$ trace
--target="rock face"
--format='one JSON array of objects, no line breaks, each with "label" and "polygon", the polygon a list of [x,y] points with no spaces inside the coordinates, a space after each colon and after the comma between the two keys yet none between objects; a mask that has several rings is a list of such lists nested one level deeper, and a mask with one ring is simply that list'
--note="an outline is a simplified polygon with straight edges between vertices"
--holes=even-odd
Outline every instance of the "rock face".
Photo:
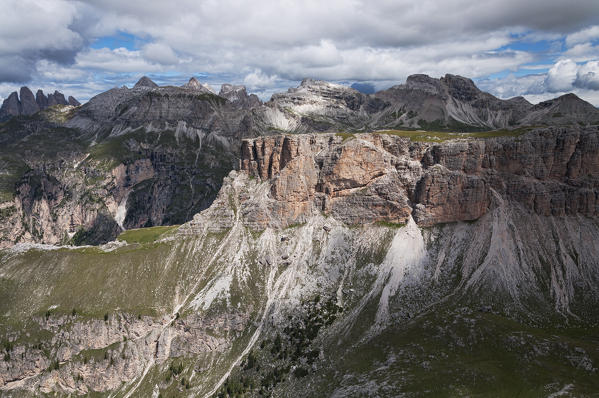
[{"label": "rock face", "polygon": [[531,125],[548,124],[580,124],[584,125],[589,124],[597,124],[599,121],[599,114],[596,108],[587,102],[583,101],[574,94],[566,94],[557,98],[539,103],[531,107],[529,111],[520,123]]},{"label": "rock face", "polygon": [[218,191],[222,179],[235,164],[234,158],[220,142],[208,137],[187,136],[181,133],[131,133],[99,141],[91,145],[86,137],[74,130],[36,120],[32,125],[25,125],[20,129],[13,124],[2,131],[2,137],[9,140],[0,142],[3,148],[0,183],[0,247],[27,242],[97,244],[112,240],[124,229],[170,224],[179,224],[188,220],[196,213],[209,206]]},{"label": "rock face", "polygon": [[68,103],[66,100],[64,95],[56,90],[53,94],[49,94],[48,97],[48,106],[59,105],[68,105]]},{"label": "rock face", "polygon": [[[345,86],[305,78],[298,88],[290,88],[287,93],[275,94],[262,111],[264,120],[277,129],[297,133],[351,131],[355,132],[388,129],[416,128],[420,129],[462,131],[496,129],[535,125],[546,125],[595,124],[599,119],[599,110],[572,94],[568,95],[569,105],[563,105],[564,112],[547,110],[547,105],[534,106],[521,97],[502,100],[478,89],[470,79],[449,74],[437,80],[426,75],[410,75],[405,84],[367,95]],[[559,103],[567,102],[561,99]]]},{"label": "rock face", "polygon": [[17,116],[22,113],[22,109],[21,104],[19,100],[17,92],[14,92],[9,95],[7,99],[5,99],[0,109],[0,113],[5,116]]},{"label": "rock face", "polygon": [[476,126],[486,128],[503,128],[517,126],[532,105],[522,98],[515,100],[501,100],[487,93],[480,91],[471,80],[463,77],[449,74],[442,78],[435,79],[425,75],[415,75],[409,76],[405,84],[396,86],[375,94],[377,97],[394,104],[380,117],[384,120],[394,120],[398,123],[421,128],[446,126],[455,129],[463,129],[469,126]]},{"label": "rock face", "polygon": [[73,96],[69,96],[68,99],[68,104],[72,106],[79,106],[81,105],[79,101],[76,100]]},{"label": "rock face", "polygon": [[37,93],[36,91],[36,102],[40,108],[40,109],[44,109],[48,107],[48,97],[46,97],[41,89],[38,89]]},{"label": "rock face", "polygon": [[348,87],[323,81],[304,79],[298,88],[291,88],[285,93],[278,93],[273,95],[270,101],[265,104],[262,114],[266,124],[271,126],[275,129],[298,133],[321,132],[332,130],[357,130],[366,128],[373,123],[377,113],[390,105],[373,96],[368,96]]},{"label": "rock face", "polygon": [[[78,243],[97,243],[112,239],[121,229],[184,222],[209,205],[220,188],[222,177],[237,166],[242,155],[243,163],[260,170],[261,179],[270,169],[283,171],[272,189],[272,197],[261,208],[265,216],[256,216],[258,229],[270,224],[269,213],[281,215],[276,223],[293,224],[318,211],[335,215],[348,224],[379,221],[402,223],[412,216],[420,225],[480,217],[493,201],[491,191],[502,192],[509,189],[496,183],[500,180],[524,201],[554,213],[560,194],[572,202],[572,195],[582,195],[585,181],[551,186],[544,179],[542,188],[550,188],[553,196],[548,205],[516,172],[513,181],[494,178],[490,170],[497,170],[489,146],[499,140],[469,143],[466,149],[471,159],[484,158],[476,171],[455,169],[434,158],[436,152],[464,144],[441,144],[413,143],[398,138],[361,136],[343,143],[343,137],[283,138],[270,137],[281,132],[375,131],[381,129],[426,126],[430,128],[475,129],[526,124],[560,123],[577,125],[574,132],[591,123],[598,110],[572,95],[533,106],[521,97],[503,101],[479,90],[470,79],[449,75],[437,80],[424,75],[410,76],[405,84],[369,96],[342,85],[308,79],[263,104],[255,95],[248,95],[246,87],[224,84],[217,96],[193,77],[184,87],[159,87],[145,76],[132,88],[115,88],[94,97],[83,106],[47,110],[40,118],[32,118],[4,127],[0,139],[3,145],[0,157],[0,241],[3,246],[21,242],[65,243],[84,236]],[[35,111],[30,90],[22,89],[21,102],[15,92],[4,102],[4,115]],[[42,109],[56,103],[68,103],[60,92],[46,96],[39,89],[35,103]],[[242,139],[262,136],[258,141],[239,154]],[[526,157],[526,149],[519,148],[515,158]],[[590,197],[582,200],[581,206],[594,206]],[[360,169],[366,174],[352,176]],[[288,176],[283,166],[289,165]]]},{"label": "rock face", "polygon": [[158,85],[149,78],[146,76],[142,76],[144,77],[140,78],[133,88],[155,88],[159,87]]},{"label": "rock face", "polygon": [[239,85],[223,84],[219,93],[219,96],[225,98],[233,103],[237,103],[240,104],[246,108],[253,108],[262,105],[262,101],[254,94],[248,95],[245,86]]},{"label": "rock face", "polygon": [[328,214],[350,225],[378,222],[406,223],[411,217],[421,226],[478,219],[493,207],[494,195],[498,194],[539,215],[548,216],[582,215],[593,217],[599,213],[599,130],[595,128],[550,128],[535,130],[517,138],[495,138],[482,140],[459,140],[435,144],[411,141],[407,138],[383,134],[359,134],[348,140],[336,135],[277,136],[243,140],[242,146],[241,171],[267,182],[269,188],[260,199],[241,204],[241,212],[249,225],[258,229],[274,226],[281,227],[303,222],[318,213]]},{"label": "rock face", "polygon": [[35,113],[39,111],[40,107],[30,89],[26,87],[22,87],[20,90],[20,94],[21,110],[22,114],[26,115],[30,115]]},{"label": "rock face", "polygon": [[64,105],[79,106],[80,104],[74,97],[70,96],[68,102],[65,98],[63,94],[57,91],[46,96],[40,88],[34,96],[29,87],[21,87],[19,95],[15,92],[11,93],[7,99],[5,99],[0,110],[0,120],[5,120],[13,116],[26,115],[30,115],[54,105]]},{"label": "rock face", "polygon": [[186,88],[197,90],[214,94],[214,91],[208,84],[204,84],[194,77],[192,77],[188,82],[181,87]]}]

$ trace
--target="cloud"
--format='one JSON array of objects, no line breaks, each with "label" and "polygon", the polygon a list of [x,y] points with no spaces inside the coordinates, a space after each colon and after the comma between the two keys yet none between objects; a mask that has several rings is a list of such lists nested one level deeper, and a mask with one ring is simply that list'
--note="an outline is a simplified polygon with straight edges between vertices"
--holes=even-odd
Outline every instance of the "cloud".
[{"label": "cloud", "polygon": [[[592,43],[599,35],[599,23],[596,0],[578,0],[575,6],[561,0],[490,0],[483,2],[471,0],[396,0],[343,0],[288,2],[257,0],[251,2],[179,0],[175,6],[161,0],[5,0],[0,18],[0,82],[30,82],[42,85],[50,82],[103,87],[122,84],[142,74],[170,73],[168,79],[181,79],[181,83],[197,73],[228,78],[232,83],[242,83],[264,94],[306,77],[353,82],[371,82],[377,89],[403,81],[411,73],[427,73],[437,77],[451,72],[479,79],[505,70],[514,72],[541,55],[523,48],[509,49],[516,39],[530,43],[541,40],[550,41],[556,54],[542,63],[554,63],[558,57],[580,63],[599,58],[599,48]],[[91,48],[89,43],[98,43],[97,38],[115,36],[119,31],[134,37],[134,44],[125,48]],[[554,90],[566,86],[564,70],[559,70],[540,86]],[[592,76],[587,73],[574,81],[591,86]],[[508,85],[504,92],[517,92],[516,87]]]},{"label": "cloud", "polygon": [[549,92],[559,92],[566,91],[572,88],[577,75],[578,67],[576,63],[569,59],[558,61],[548,72],[545,81],[545,86]]},{"label": "cloud", "polygon": [[264,74],[261,70],[255,70],[244,77],[243,84],[245,85],[250,89],[256,89],[269,88],[274,87],[278,78],[276,75],[268,75]]},{"label": "cloud", "polygon": [[143,74],[151,72],[158,72],[164,70],[163,66],[159,64],[149,62],[143,58],[140,51],[131,51],[124,48],[117,48],[113,50],[106,48],[100,49],[90,49],[77,55],[76,60],[76,66],[82,69],[107,71],[112,72],[125,72]]},{"label": "cloud", "polygon": [[44,0],[37,1],[29,0],[5,0],[2,5],[2,13],[0,13],[0,81],[13,82],[24,82],[30,79],[36,64],[39,60],[44,59],[63,64],[67,64],[73,62],[75,56],[84,46],[85,40],[79,33],[71,30],[69,26],[77,16],[77,10],[76,3],[58,0],[54,1]]},{"label": "cloud", "polygon": [[577,44],[582,43],[588,42],[599,38],[599,25],[595,25],[590,27],[589,27],[568,35],[566,38],[566,43],[569,47]]},{"label": "cloud", "polygon": [[579,67],[577,74],[576,79],[573,84],[575,87],[588,89],[593,90],[599,90],[599,61],[591,61]]},{"label": "cloud", "polygon": [[149,61],[164,65],[176,65],[179,61],[179,59],[173,50],[167,44],[161,43],[150,43],[143,47],[142,53],[144,58]]},{"label": "cloud", "polygon": [[599,107],[599,59],[578,64],[569,59],[557,61],[546,73],[540,73],[518,76],[511,74],[499,79],[483,79],[478,82],[479,87],[501,98],[507,98],[522,95],[530,101],[535,103],[549,99],[571,92],[588,101],[594,105]]}]

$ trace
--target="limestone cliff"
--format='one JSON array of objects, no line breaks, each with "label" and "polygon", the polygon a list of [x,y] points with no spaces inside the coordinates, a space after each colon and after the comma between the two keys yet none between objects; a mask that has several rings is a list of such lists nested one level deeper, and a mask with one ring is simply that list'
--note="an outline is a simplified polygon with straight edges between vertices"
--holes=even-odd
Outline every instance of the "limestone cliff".
[{"label": "limestone cliff", "polygon": [[500,137],[484,139],[459,139],[443,142],[413,142],[408,138],[385,134],[357,134],[350,137],[331,134],[327,135],[277,136],[243,140],[240,170],[266,182],[268,189],[261,199],[242,203],[241,211],[249,225],[262,229],[268,226],[286,226],[301,222],[318,213],[332,216],[350,225],[378,222],[406,223],[411,216],[422,227],[440,223],[475,220],[488,212],[493,207],[494,193],[537,214],[559,216],[580,214],[591,217],[599,213],[599,132],[597,128],[539,128],[518,137]]}]

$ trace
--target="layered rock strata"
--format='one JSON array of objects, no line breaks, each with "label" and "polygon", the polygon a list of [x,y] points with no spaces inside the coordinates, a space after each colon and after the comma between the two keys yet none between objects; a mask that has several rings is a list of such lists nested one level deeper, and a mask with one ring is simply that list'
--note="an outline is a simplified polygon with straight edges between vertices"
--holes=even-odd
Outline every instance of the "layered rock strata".
[{"label": "layered rock strata", "polygon": [[247,195],[235,188],[234,179],[243,177],[234,173],[227,189],[222,190],[219,199],[226,202],[228,194],[240,196],[240,215],[246,224],[255,229],[263,229],[270,226],[284,227],[303,222],[309,217],[319,213],[330,215],[347,224],[361,224],[378,222],[407,223],[411,216],[421,227],[447,222],[476,220],[492,208],[497,197],[501,197],[539,215],[575,215],[596,216],[599,211],[599,137],[597,128],[548,128],[536,130],[519,137],[504,137],[489,139],[460,139],[440,143],[412,142],[407,138],[383,134],[358,134],[348,139],[334,134],[261,137],[242,141],[240,168],[242,174],[254,179],[261,194]]}]

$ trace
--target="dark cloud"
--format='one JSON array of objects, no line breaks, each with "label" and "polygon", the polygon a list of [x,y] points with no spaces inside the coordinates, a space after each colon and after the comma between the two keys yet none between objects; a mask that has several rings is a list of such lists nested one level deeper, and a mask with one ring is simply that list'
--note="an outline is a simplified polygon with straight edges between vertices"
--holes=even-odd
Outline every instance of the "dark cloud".
[{"label": "dark cloud", "polygon": [[35,70],[35,66],[32,61],[16,55],[0,55],[0,82],[23,83],[29,81],[31,76]]}]

